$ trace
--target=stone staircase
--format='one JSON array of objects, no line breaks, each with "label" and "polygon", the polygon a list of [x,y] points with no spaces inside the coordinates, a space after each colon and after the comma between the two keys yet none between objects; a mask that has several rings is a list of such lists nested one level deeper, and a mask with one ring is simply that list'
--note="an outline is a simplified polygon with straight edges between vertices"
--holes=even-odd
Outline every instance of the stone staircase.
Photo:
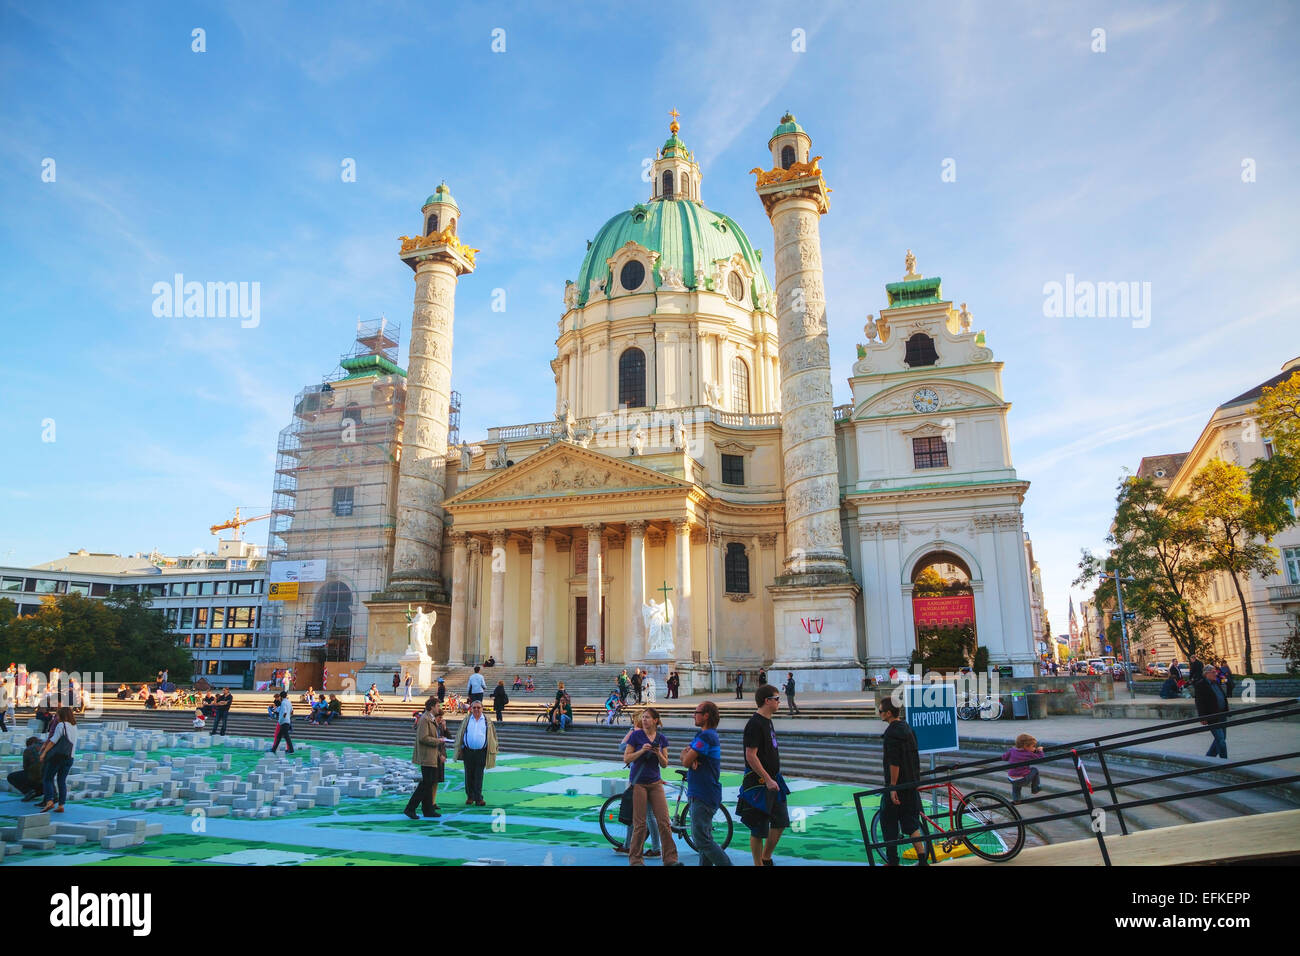
[{"label": "stone staircase", "polygon": [[[532,675],[536,694],[541,699],[553,699],[558,682],[563,681],[571,697],[604,697],[617,686],[617,678],[623,669],[621,665],[574,666],[570,665],[540,665],[535,667],[497,666],[481,670],[489,695],[498,680],[505,680],[507,692],[514,698],[515,693],[511,688],[516,674],[522,678]],[[431,675],[435,684],[439,677],[443,677],[449,693],[464,694],[473,670],[472,666],[453,668],[435,665]],[[666,688],[660,678],[656,693],[661,700],[666,696]],[[381,690],[391,690],[391,684],[386,688],[381,684]]]}]

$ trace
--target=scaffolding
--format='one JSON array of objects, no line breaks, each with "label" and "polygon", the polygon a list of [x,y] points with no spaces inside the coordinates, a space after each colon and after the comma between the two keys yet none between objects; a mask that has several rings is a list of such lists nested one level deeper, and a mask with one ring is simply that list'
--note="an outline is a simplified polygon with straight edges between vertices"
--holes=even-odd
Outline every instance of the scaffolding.
[{"label": "scaffolding", "polygon": [[454,448],[460,445],[461,399],[460,391],[453,390],[450,394],[449,415],[448,448]]},{"label": "scaffolding", "polygon": [[324,560],[324,581],[300,582],[297,602],[269,601],[260,658],[265,661],[358,661],[366,657],[368,614],[363,602],[385,587],[395,536],[396,487],[405,401],[405,372],[397,364],[401,328],[385,318],[358,323],[353,346],[319,384],[306,387],[294,396],[292,421],[279,435],[267,551],[267,562]]}]

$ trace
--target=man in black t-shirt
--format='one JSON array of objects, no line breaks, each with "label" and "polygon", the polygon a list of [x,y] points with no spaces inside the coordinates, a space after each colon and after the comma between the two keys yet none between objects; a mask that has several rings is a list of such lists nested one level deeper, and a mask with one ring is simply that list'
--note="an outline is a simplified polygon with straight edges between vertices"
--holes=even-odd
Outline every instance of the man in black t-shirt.
[{"label": "man in black t-shirt", "polygon": [[780,698],[776,687],[764,684],[754,693],[758,710],[749,720],[744,730],[743,741],[747,769],[743,779],[737,807],[738,815],[750,831],[750,848],[755,866],[773,866],[773,853],[784,829],[790,825],[786,797],[789,791],[780,773],[779,753],[772,717],[779,708]]},{"label": "man in black t-shirt", "polygon": [[[901,718],[898,705],[889,697],[879,704],[880,715],[887,723],[882,739],[884,779],[886,786],[895,788],[882,795],[880,807],[881,830],[884,841],[898,840],[900,831],[914,838],[920,839],[920,826],[921,800],[917,787],[898,788],[900,784],[917,783],[920,779],[920,762],[916,738],[910,726]],[[899,865],[899,846],[893,845],[884,849],[887,865]],[[928,854],[922,842],[913,842],[919,866],[928,864]]]},{"label": "man in black t-shirt", "polygon": [[631,679],[631,683],[635,704],[641,704],[642,690],[642,676],[640,668],[636,668]]},{"label": "man in black t-shirt", "polygon": [[215,718],[211,731],[213,735],[226,733],[230,709],[233,703],[233,696],[228,688],[223,688],[218,691],[215,701]]}]

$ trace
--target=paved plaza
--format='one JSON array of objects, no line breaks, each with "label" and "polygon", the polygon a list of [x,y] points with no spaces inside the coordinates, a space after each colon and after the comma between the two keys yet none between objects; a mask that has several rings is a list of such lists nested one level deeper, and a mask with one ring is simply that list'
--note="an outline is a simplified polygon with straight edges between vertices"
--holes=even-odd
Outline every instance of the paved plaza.
[{"label": "paved plaza", "polygon": [[[183,864],[280,865],[455,865],[489,863],[533,865],[627,865],[601,834],[597,815],[612,782],[627,779],[622,763],[503,753],[484,781],[488,807],[464,807],[461,765],[449,762],[446,781],[439,789],[440,820],[412,821],[401,815],[418,772],[409,761],[410,747],[322,743],[300,744],[294,757],[266,754],[266,739],[183,734],[133,730],[116,721],[111,729],[87,734],[70,779],[70,799],[64,813],[39,813],[12,793],[0,794],[0,826],[5,865],[174,865]],[[793,823],[777,850],[777,864],[864,863],[852,786],[792,778],[790,804]],[[0,744],[0,761],[6,773],[19,765],[23,733],[10,733]],[[738,823],[729,853],[737,864],[749,863],[747,833]],[[740,774],[723,772],[724,801],[734,809]],[[698,857],[682,843],[682,861],[693,865]]]}]

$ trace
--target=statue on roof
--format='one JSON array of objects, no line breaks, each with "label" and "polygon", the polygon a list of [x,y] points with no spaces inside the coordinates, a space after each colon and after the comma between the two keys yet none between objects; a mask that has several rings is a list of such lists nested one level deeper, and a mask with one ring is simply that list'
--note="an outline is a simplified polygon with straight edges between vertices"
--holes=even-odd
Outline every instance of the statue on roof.
[{"label": "statue on roof", "polygon": [[915,271],[916,259],[911,250],[907,249],[905,259],[906,273],[904,277],[904,281],[923,278],[920,274]]}]

